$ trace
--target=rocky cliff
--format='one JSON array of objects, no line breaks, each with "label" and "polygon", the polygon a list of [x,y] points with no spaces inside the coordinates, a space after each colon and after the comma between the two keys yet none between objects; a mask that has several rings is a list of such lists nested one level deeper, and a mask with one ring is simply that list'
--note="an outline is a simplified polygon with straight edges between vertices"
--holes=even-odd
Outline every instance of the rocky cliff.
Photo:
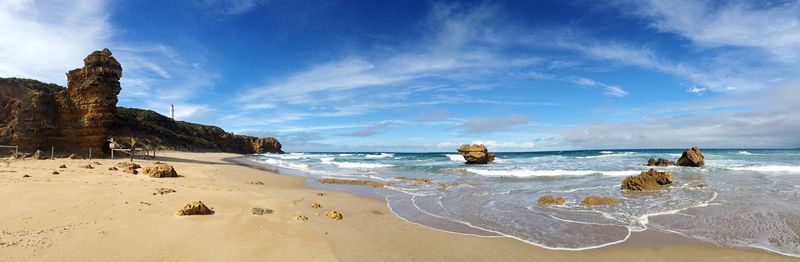
[{"label": "rocky cliff", "polygon": [[3,109],[0,113],[0,144],[17,145],[24,151],[46,150],[53,146],[61,153],[84,152],[90,149],[97,154],[101,152],[107,153],[107,140],[112,137],[124,145],[132,137],[136,137],[138,145],[168,149],[247,153],[282,152],[280,143],[273,138],[259,138],[228,133],[218,127],[202,125],[173,120],[151,111],[137,109],[117,108],[117,96],[121,90],[119,80],[122,76],[122,68],[109,49],[94,52],[84,59],[84,67],[67,72],[68,85],[66,88],[53,84],[46,84],[35,80],[14,78],[0,78],[0,105]]}]

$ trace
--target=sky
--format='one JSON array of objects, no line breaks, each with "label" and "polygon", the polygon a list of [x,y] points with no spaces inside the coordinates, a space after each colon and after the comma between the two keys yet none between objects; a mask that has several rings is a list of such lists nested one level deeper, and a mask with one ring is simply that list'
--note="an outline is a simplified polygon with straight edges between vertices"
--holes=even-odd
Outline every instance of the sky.
[{"label": "sky", "polygon": [[461,143],[484,143],[493,151],[530,151],[638,148],[793,148],[800,145],[800,1],[712,1],[690,0],[580,1],[295,1],[268,0],[120,1],[109,0],[0,0],[0,77],[22,77],[66,85],[65,72],[82,66],[82,59],[94,50],[109,48],[123,66],[119,106],[151,109],[167,116],[173,103],[179,120],[215,125],[237,134],[278,137],[286,151],[364,151],[387,152],[454,151]]}]

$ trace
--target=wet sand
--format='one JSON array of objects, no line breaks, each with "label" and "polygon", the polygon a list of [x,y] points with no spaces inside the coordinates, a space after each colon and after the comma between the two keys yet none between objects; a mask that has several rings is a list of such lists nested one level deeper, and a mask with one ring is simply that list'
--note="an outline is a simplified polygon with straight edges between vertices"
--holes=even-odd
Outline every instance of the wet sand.
[{"label": "wet sand", "polygon": [[[282,176],[268,170],[256,169],[230,161],[240,155],[219,153],[190,153],[168,152],[153,160],[134,160],[143,166],[159,161],[173,165],[181,178],[151,178],[142,174],[135,175],[107,169],[124,160],[16,160],[9,163],[0,162],[0,260],[5,261],[564,261],[793,261],[794,258],[758,251],[725,248],[673,234],[650,230],[633,234],[625,243],[584,251],[560,251],[544,249],[505,237],[485,238],[448,233],[405,222],[393,214],[382,200],[354,194],[306,187],[303,177]],[[216,212],[211,216],[176,216],[175,211],[196,199],[202,201]],[[333,220],[323,215],[328,209],[343,213],[343,220]],[[253,215],[250,210],[255,207],[273,209],[273,214]],[[153,195],[157,188],[171,188],[177,192]],[[304,221],[295,220],[298,215],[309,217]],[[78,168],[91,163],[94,169]],[[319,203],[322,208],[311,208],[312,203]],[[260,180],[264,185],[249,183]],[[67,169],[57,168],[64,163]]]}]

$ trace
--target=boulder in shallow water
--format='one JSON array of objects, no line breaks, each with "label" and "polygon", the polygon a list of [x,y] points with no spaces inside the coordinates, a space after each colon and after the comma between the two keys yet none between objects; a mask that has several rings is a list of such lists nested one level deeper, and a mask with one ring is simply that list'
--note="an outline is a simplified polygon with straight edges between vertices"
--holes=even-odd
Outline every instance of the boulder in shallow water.
[{"label": "boulder in shallow water", "polygon": [[550,195],[546,195],[539,198],[538,203],[540,205],[561,205],[565,203],[565,198],[561,197],[557,197]]},{"label": "boulder in shallow water", "polygon": [[683,153],[676,163],[676,165],[680,166],[699,167],[704,166],[704,156],[698,147],[692,147],[683,152]]},{"label": "boulder in shallow water", "polygon": [[587,206],[596,205],[607,205],[614,204],[619,202],[619,199],[611,197],[603,196],[589,196],[582,201],[583,204]]},{"label": "boulder in shallow water", "polygon": [[657,160],[654,158],[650,158],[647,163],[647,166],[668,166],[676,164],[672,161],[667,159],[662,158],[658,158]]},{"label": "boulder in shallow water", "polygon": [[482,144],[465,144],[461,146],[456,150],[465,158],[467,164],[487,164],[491,162],[495,159],[495,154],[488,152],[488,149]]},{"label": "boulder in shallow water", "polygon": [[202,215],[207,215],[214,214],[214,211],[209,208],[201,201],[194,201],[194,202],[187,204],[182,208],[175,213],[179,216]]},{"label": "boulder in shallow water", "polygon": [[641,175],[626,177],[622,182],[621,187],[622,189],[639,191],[660,189],[662,185],[672,184],[672,173],[667,171],[660,172],[653,169],[649,169],[648,171],[644,171],[639,174]]}]

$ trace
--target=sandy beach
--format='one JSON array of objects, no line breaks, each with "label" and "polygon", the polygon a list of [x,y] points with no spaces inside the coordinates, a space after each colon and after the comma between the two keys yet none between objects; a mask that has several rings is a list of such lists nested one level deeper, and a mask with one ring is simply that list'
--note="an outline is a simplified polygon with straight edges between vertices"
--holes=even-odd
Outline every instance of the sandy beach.
[{"label": "sandy beach", "polygon": [[[286,176],[241,165],[231,160],[241,156],[236,154],[168,152],[153,160],[134,160],[144,166],[160,161],[174,166],[180,178],[158,178],[107,170],[123,159],[79,160],[8,160],[0,164],[0,260],[7,261],[560,261],[789,261],[793,258],[762,252],[718,247],[707,243],[653,230],[633,234],[625,243],[583,251],[561,251],[544,249],[506,237],[486,238],[448,233],[406,222],[394,215],[382,200],[347,193],[314,189],[305,186],[303,177]],[[174,213],[186,204],[199,199],[215,211],[214,215],[178,216]],[[273,209],[273,214],[255,215],[250,212],[253,207]],[[323,214],[332,209],[343,214],[343,220],[333,220]],[[154,194],[156,188],[172,188],[174,193]],[[298,215],[307,216],[308,220],[295,220]],[[320,204],[322,208],[311,208],[314,203]],[[79,168],[91,164],[95,169]],[[264,185],[250,184],[260,180]]]}]

